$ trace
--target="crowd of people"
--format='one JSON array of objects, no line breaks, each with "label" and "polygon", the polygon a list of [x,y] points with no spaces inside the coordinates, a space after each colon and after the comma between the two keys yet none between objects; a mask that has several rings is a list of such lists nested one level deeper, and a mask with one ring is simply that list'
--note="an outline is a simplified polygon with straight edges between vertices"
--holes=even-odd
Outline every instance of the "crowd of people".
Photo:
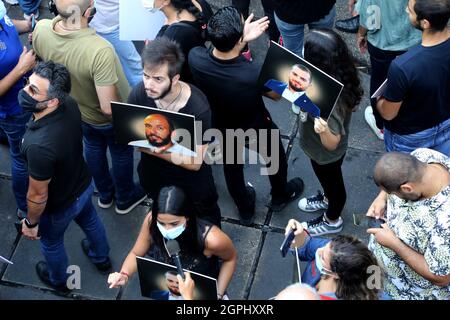
[{"label": "crowd of people", "polygon": [[[450,299],[450,57],[450,0],[349,0],[349,7],[359,14],[358,45],[361,51],[368,50],[372,69],[370,95],[387,79],[384,89],[365,110],[365,119],[377,136],[384,140],[386,149],[374,168],[373,178],[380,192],[368,209],[367,216],[382,220],[381,227],[368,229],[370,240],[368,245],[352,235],[335,235],[343,230],[342,214],[347,198],[342,166],[347,152],[352,114],[360,105],[363,91],[351,49],[333,28],[336,14],[336,0],[296,1],[262,0],[266,17],[257,19],[248,11],[249,1],[237,1],[214,12],[206,0],[164,0],[144,1],[142,10],[161,11],[167,19],[154,40],[146,42],[141,53],[132,42],[119,40],[119,0],[54,0],[56,18],[38,20],[40,0],[19,0],[25,20],[9,19],[4,3],[17,4],[15,0],[0,1],[0,133],[7,138],[11,160],[12,185],[23,235],[32,240],[39,240],[45,261],[37,262],[36,271],[43,283],[61,292],[69,292],[67,268],[69,263],[64,244],[64,233],[74,220],[86,234],[80,246],[100,273],[109,274],[108,285],[113,288],[125,285],[137,270],[136,257],[147,256],[164,263],[173,264],[165,242],[177,240],[184,268],[217,279],[217,299],[228,299],[227,288],[235,272],[239,253],[230,238],[221,228],[221,211],[211,165],[204,161],[210,151],[220,149],[224,159],[223,170],[227,188],[238,210],[241,224],[251,225],[255,215],[256,190],[245,182],[244,165],[239,158],[246,148],[255,150],[262,158],[276,156],[278,169],[268,176],[271,187],[270,210],[278,212],[297,199],[299,209],[304,212],[325,211],[319,218],[301,222],[291,218],[286,227],[286,234],[295,230],[290,252],[308,263],[298,282],[277,294],[276,299],[362,299]],[[271,97],[258,81],[261,65],[253,60],[248,44],[266,33],[275,41],[342,83],[344,87],[329,119],[307,115],[303,120],[301,111],[293,109],[291,114],[299,123],[300,147],[308,157],[323,190],[314,195],[300,199],[306,182],[299,177],[288,178],[287,157],[279,135],[274,141],[269,133],[280,131],[265,106],[263,96]],[[141,155],[137,170],[139,182],[134,181],[134,147],[117,142],[113,125],[111,102],[122,102],[194,116],[201,124],[194,152],[186,154],[164,152],[159,149],[139,148]],[[143,222],[136,242],[120,268],[114,273],[109,254],[111,240],[92,202],[94,185],[98,192],[98,208],[107,209],[115,205],[116,214],[127,214],[149,197],[153,206]],[[165,296],[193,299],[195,284],[189,273],[184,277],[168,273],[169,291]],[[225,134],[229,129],[259,133],[241,146]],[[211,127],[223,133],[225,141],[210,140],[204,133]],[[20,33],[31,33],[32,48],[21,45]],[[169,290],[176,281],[179,289]]]}]

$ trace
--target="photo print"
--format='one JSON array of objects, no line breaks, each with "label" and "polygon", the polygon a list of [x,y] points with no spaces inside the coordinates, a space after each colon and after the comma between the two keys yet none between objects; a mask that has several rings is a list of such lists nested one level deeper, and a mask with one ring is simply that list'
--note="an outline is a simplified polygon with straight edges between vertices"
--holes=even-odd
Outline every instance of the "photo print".
[{"label": "photo print", "polygon": [[130,104],[114,102],[111,102],[113,123],[116,136],[116,142],[120,144],[126,144],[137,147],[148,148],[155,152],[162,153],[177,153],[182,155],[196,157],[195,146],[196,137],[195,134],[195,117],[190,115]]},{"label": "photo print", "polygon": [[327,120],[332,112],[343,88],[343,84],[322,71],[302,58],[298,56],[276,43],[272,41],[269,49],[259,77],[259,83],[264,92],[270,93],[269,96],[286,99],[293,104],[292,110],[299,109],[298,114],[300,111],[306,112],[313,118],[320,117]]}]

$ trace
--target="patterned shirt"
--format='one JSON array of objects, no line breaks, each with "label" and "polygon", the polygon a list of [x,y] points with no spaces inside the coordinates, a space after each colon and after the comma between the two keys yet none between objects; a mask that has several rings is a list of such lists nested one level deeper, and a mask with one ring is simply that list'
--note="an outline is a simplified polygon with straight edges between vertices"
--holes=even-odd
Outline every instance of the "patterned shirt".
[{"label": "patterned shirt", "polygon": [[[406,201],[394,195],[388,195],[386,219],[388,225],[399,239],[424,257],[430,271],[434,274],[440,276],[450,275],[450,184],[433,197],[418,201]],[[442,287],[435,285],[417,273],[402,260],[400,256],[388,248],[378,244],[372,234],[369,246],[386,270],[387,280],[385,284],[385,290],[394,300],[418,300],[435,299],[446,300],[450,299],[450,285]],[[436,151],[422,148],[410,153],[419,160],[426,163],[438,163],[444,166],[450,173],[450,158]]]}]

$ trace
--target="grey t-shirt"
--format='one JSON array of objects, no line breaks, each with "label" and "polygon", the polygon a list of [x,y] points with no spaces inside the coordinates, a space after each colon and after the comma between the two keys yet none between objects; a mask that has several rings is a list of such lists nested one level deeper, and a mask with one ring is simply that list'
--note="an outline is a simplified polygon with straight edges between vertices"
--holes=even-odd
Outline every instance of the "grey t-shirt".
[{"label": "grey t-shirt", "polygon": [[345,112],[345,116],[341,111],[339,105],[337,105],[330,116],[328,121],[328,125],[332,134],[341,135],[341,139],[337,148],[332,151],[327,150],[323,145],[318,134],[314,130],[314,120],[310,115],[305,123],[300,122],[299,130],[300,138],[300,145],[306,155],[320,165],[329,164],[338,160],[346,153],[348,145],[348,140],[349,128],[352,112]]}]

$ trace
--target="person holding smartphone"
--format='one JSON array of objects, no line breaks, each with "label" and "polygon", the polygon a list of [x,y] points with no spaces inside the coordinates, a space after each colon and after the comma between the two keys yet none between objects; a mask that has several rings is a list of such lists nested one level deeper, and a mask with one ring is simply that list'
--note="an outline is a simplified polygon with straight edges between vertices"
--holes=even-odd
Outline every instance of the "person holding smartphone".
[{"label": "person holding smartphone", "polygon": [[297,229],[294,231],[295,237],[292,242],[290,251],[295,254],[296,249],[300,260],[308,262],[306,268],[303,272],[301,278],[301,282],[316,288],[317,291],[323,300],[335,299],[348,300],[377,300],[382,288],[378,286],[374,286],[370,288],[366,285],[372,273],[367,272],[369,267],[378,266],[378,262],[372,253],[362,241],[352,236],[344,235],[340,235],[332,239],[319,237],[312,237],[303,227],[301,223],[294,219],[290,219],[286,228],[285,234],[288,235],[291,229]]}]

